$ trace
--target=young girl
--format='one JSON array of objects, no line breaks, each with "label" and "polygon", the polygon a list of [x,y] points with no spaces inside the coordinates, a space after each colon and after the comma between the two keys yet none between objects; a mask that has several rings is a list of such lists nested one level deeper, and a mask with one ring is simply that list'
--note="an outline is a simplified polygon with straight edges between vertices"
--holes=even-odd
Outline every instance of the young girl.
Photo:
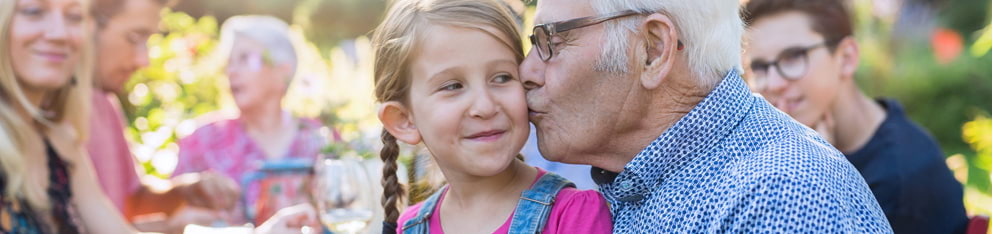
[{"label": "young girl", "polygon": [[[385,20],[376,30],[373,37],[375,60],[375,95],[382,105],[378,115],[384,126],[382,138],[385,145],[380,155],[385,162],[383,184],[387,230],[393,230],[388,225],[397,225],[394,231],[405,233],[611,233],[611,217],[605,201],[596,191],[579,191],[568,181],[556,175],[527,165],[516,157],[528,137],[529,125],[523,87],[518,77],[518,66],[524,57],[516,25],[507,9],[498,0],[398,0],[390,9]],[[397,207],[404,192],[395,175],[398,150],[397,141],[412,144],[425,143],[449,184],[423,202],[408,208],[400,215]]]}]

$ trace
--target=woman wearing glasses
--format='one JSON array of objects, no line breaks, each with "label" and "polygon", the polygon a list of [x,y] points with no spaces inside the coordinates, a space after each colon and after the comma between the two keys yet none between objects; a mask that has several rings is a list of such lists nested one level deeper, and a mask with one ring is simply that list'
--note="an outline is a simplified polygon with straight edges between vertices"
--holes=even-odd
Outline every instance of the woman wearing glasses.
[{"label": "woman wearing glasses", "polygon": [[[246,186],[242,188],[236,185],[224,192],[234,192],[243,191],[243,200],[222,218],[229,224],[238,225],[248,222],[259,224],[273,214],[275,210],[304,202],[303,180],[299,178],[286,179],[284,189],[264,190],[259,182],[245,182],[266,163],[296,161],[312,162],[328,142],[319,132],[323,126],[318,120],[295,117],[282,107],[282,101],[296,72],[297,58],[293,44],[290,39],[288,25],[280,19],[269,16],[237,16],[226,20],[222,28],[221,39],[225,49],[229,49],[226,70],[232,96],[240,112],[236,118],[221,120],[202,127],[180,141],[179,162],[174,175],[194,172],[215,171]],[[274,194],[266,194],[267,191],[279,191]]]}]

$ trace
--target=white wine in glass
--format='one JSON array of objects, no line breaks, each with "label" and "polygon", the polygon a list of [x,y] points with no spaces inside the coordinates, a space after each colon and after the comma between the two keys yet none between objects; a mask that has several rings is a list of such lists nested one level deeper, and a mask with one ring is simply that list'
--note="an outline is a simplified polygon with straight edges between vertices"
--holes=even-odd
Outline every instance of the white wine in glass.
[{"label": "white wine in glass", "polygon": [[316,165],[316,184],[314,194],[322,224],[331,231],[337,233],[358,233],[365,229],[373,217],[372,203],[368,200],[373,196],[369,179],[364,167],[359,161],[352,159],[345,159],[325,158]]}]

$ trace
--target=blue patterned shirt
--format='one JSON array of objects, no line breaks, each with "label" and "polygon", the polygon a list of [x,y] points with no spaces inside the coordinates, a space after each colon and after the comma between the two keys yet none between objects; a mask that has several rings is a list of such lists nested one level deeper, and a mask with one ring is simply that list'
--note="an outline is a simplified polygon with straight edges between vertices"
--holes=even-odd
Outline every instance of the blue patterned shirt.
[{"label": "blue patterned shirt", "polygon": [[615,233],[707,232],[736,233],[740,232],[891,233],[891,228],[865,181],[844,155],[818,136],[816,132],[802,125],[776,109],[762,98],[752,94],[736,71],[731,71],[717,87],[690,112],[637,155],[618,175],[594,168],[593,175],[601,185],[601,191],[611,204]]}]

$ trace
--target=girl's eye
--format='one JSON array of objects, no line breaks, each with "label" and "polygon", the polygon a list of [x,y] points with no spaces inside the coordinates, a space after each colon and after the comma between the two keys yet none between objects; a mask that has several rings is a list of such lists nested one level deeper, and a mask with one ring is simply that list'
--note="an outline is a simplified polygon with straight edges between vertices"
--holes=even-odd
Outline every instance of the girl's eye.
[{"label": "girl's eye", "polygon": [[19,13],[24,15],[26,16],[35,17],[40,16],[44,14],[44,10],[39,7],[26,7],[20,10],[19,9]]},{"label": "girl's eye", "polygon": [[74,23],[78,23],[83,21],[83,15],[79,13],[73,12],[74,13],[70,13],[66,14],[66,18],[71,22]]},{"label": "girl's eye", "polygon": [[450,83],[452,84],[443,85],[445,86],[441,87],[440,91],[449,91],[461,89],[463,88],[463,85],[460,83]]},{"label": "girl's eye", "polygon": [[507,74],[501,74],[503,75],[499,75],[494,78],[493,81],[500,84],[509,82],[513,80],[513,79],[514,78]]}]

